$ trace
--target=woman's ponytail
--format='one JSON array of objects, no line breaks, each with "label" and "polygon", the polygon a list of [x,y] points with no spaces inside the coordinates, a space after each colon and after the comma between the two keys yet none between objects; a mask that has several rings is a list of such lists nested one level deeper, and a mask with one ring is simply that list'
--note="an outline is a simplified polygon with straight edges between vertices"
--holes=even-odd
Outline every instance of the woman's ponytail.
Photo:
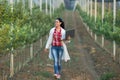
[{"label": "woman's ponytail", "polygon": [[64,29],[65,29],[64,23],[63,20],[60,26]]}]

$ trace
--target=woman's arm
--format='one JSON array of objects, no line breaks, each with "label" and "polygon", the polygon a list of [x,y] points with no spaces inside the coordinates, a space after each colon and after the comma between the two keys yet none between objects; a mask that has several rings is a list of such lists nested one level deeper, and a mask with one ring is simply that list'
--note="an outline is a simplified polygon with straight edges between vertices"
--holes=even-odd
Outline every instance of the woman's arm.
[{"label": "woman's arm", "polygon": [[52,42],[53,32],[53,28],[52,28],[49,33],[49,36],[45,47],[44,52],[48,52],[48,48],[49,49]]},{"label": "woman's arm", "polygon": [[49,49],[50,46],[52,42],[53,32],[53,28],[52,28],[49,33],[49,35],[45,48],[48,49]]}]

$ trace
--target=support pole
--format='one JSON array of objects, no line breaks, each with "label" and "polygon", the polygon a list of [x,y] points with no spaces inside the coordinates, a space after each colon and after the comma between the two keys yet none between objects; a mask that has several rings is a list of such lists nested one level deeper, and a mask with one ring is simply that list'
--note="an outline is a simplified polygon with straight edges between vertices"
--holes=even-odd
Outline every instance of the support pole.
[{"label": "support pole", "polygon": [[[116,0],[114,0],[113,7],[113,33],[115,31],[115,27],[116,19]],[[113,51],[114,61],[116,58],[116,43],[114,39],[113,41]]]},{"label": "support pole", "polygon": [[[102,0],[102,28],[103,26],[104,14],[104,0]],[[104,47],[104,35],[102,33],[102,47]]]}]

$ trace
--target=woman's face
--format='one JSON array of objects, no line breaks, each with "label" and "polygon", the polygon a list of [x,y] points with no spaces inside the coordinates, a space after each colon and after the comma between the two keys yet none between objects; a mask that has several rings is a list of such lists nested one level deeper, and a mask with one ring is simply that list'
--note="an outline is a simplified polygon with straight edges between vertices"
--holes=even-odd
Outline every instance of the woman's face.
[{"label": "woman's face", "polygon": [[58,20],[55,21],[55,26],[58,27],[60,26],[61,22]]}]

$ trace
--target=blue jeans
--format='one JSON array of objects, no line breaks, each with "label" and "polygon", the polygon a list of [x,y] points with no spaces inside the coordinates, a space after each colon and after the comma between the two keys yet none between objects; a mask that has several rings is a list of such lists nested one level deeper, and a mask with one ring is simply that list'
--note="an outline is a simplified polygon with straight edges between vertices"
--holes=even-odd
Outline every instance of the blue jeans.
[{"label": "blue jeans", "polygon": [[61,68],[61,61],[63,53],[63,47],[61,46],[53,46],[51,47],[51,51],[54,61],[54,74],[60,74]]}]

